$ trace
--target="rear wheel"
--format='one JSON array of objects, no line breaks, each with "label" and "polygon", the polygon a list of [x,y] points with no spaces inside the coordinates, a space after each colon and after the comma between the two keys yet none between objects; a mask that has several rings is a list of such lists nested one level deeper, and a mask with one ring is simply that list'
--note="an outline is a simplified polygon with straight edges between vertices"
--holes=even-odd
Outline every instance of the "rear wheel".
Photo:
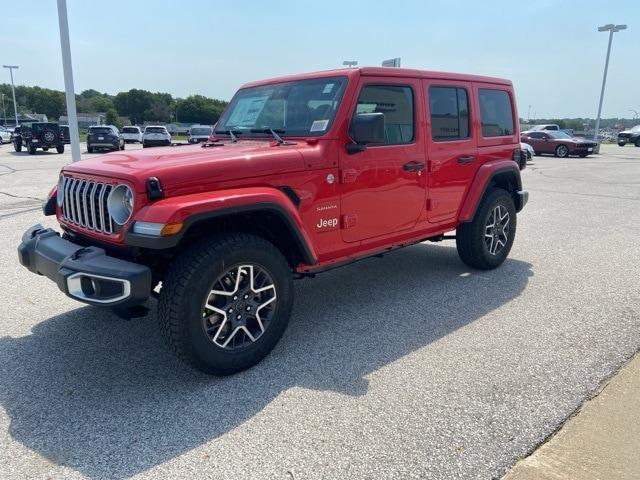
[{"label": "rear wheel", "polygon": [[17,152],[21,152],[22,150],[22,142],[20,141],[14,141],[14,150]]},{"label": "rear wheel", "polygon": [[620,141],[619,139],[618,144],[620,147],[624,147],[626,144],[626,142],[624,141]]},{"label": "rear wheel", "polygon": [[57,153],[61,154],[64,153],[65,149],[64,145],[58,145],[56,148]]},{"label": "rear wheel", "polygon": [[635,142],[635,146],[638,147],[640,147],[640,137],[638,137]]},{"label": "rear wheel", "polygon": [[178,257],[163,280],[158,309],[158,316],[164,335],[173,351],[181,358],[204,372],[217,375],[228,375],[253,366],[265,357],[274,347],[284,332],[290,316],[293,298],[292,276],[289,266],[280,251],[270,243],[259,237],[242,233],[214,237],[194,245]]},{"label": "rear wheel", "polygon": [[93,153],[94,150],[93,147],[89,146],[87,146],[87,152],[89,153]]},{"label": "rear wheel", "polygon": [[29,145],[28,148],[28,153],[33,155],[34,154],[36,153],[36,147],[32,145]]},{"label": "rear wheel", "polygon": [[555,150],[555,155],[558,157],[562,158],[566,158],[569,154],[569,148],[565,145],[558,145]]},{"label": "rear wheel", "polygon": [[503,189],[497,188],[487,193],[481,202],[472,221],[459,226],[456,233],[456,242],[459,255],[464,263],[474,268],[485,270],[492,269],[502,264],[508,255],[514,241],[516,229],[516,214],[514,202],[510,193]]}]

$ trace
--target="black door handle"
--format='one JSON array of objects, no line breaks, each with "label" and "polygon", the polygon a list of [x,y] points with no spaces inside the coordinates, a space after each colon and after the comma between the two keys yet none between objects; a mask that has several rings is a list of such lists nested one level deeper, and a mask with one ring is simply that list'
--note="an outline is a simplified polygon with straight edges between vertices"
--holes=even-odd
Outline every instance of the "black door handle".
[{"label": "black door handle", "polygon": [[472,162],[474,159],[475,161],[475,156],[469,155],[458,156],[457,162],[460,164],[466,164]]},{"label": "black door handle", "polygon": [[408,171],[417,171],[422,170],[425,168],[425,164],[421,162],[417,162],[413,161],[411,162],[405,163],[403,166],[403,170]]}]

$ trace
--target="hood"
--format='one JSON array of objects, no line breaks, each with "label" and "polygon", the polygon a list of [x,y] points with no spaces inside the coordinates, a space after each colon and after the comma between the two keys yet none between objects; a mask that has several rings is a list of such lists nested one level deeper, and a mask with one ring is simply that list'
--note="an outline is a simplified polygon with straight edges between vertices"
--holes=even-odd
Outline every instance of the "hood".
[{"label": "hood", "polygon": [[153,148],[100,155],[64,167],[64,171],[127,180],[134,184],[139,192],[144,192],[146,179],[151,176],[157,177],[165,190],[179,187],[200,186],[237,179],[287,173],[304,170],[305,166],[301,150],[312,148],[305,143],[293,145],[277,145],[272,142],[262,141],[241,141],[235,144],[227,143],[221,146],[203,148],[201,144],[196,145]]}]

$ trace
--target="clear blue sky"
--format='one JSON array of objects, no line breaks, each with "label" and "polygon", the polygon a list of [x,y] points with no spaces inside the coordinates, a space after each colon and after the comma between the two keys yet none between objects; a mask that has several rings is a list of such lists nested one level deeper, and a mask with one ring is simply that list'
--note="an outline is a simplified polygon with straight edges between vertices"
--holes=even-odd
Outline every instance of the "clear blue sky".
[{"label": "clear blue sky", "polygon": [[[628,30],[615,34],[603,113],[604,117],[631,117],[630,109],[640,110],[640,0],[594,1],[533,0],[529,1],[433,1],[429,0],[357,1],[283,1],[215,0],[148,1],[110,0],[106,2],[68,0],[69,19],[76,91],[92,88],[109,93],[138,88],[184,96],[196,93],[227,100],[244,81],[291,73],[339,67],[344,59],[357,59],[361,65],[378,65],[383,59],[401,56],[403,66],[501,76],[511,79],[516,86],[520,116],[526,117],[531,104],[531,116],[595,117],[608,36],[597,32],[597,26],[608,23],[627,23]],[[19,64],[16,83],[63,89],[63,81],[55,0],[38,0],[29,6],[9,1],[2,8],[2,28],[0,32],[0,63]],[[9,82],[8,70],[1,71],[0,82]]]}]

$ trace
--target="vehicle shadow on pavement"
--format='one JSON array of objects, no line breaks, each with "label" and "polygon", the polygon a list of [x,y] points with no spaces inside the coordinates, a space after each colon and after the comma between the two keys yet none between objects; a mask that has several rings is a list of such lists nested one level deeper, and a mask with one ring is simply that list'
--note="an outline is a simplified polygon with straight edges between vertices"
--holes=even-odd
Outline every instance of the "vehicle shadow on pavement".
[{"label": "vehicle shadow on pavement", "polygon": [[36,324],[31,334],[21,338],[0,337],[0,401],[11,421],[11,437],[57,464],[69,467],[93,478],[120,478],[134,475],[176,457],[231,430],[261,411],[280,393],[292,387],[335,391],[347,395],[365,395],[368,387],[366,375],[474,321],[520,295],[533,273],[529,263],[508,259],[500,269],[489,272],[470,271],[459,261],[455,248],[421,244],[394,253],[296,282],[296,302],[288,331],[269,357],[252,369],[227,378],[209,377],[180,364],[167,350],[157,329],[155,313],[143,319],[124,321],[103,310],[90,307],[79,308]]}]

